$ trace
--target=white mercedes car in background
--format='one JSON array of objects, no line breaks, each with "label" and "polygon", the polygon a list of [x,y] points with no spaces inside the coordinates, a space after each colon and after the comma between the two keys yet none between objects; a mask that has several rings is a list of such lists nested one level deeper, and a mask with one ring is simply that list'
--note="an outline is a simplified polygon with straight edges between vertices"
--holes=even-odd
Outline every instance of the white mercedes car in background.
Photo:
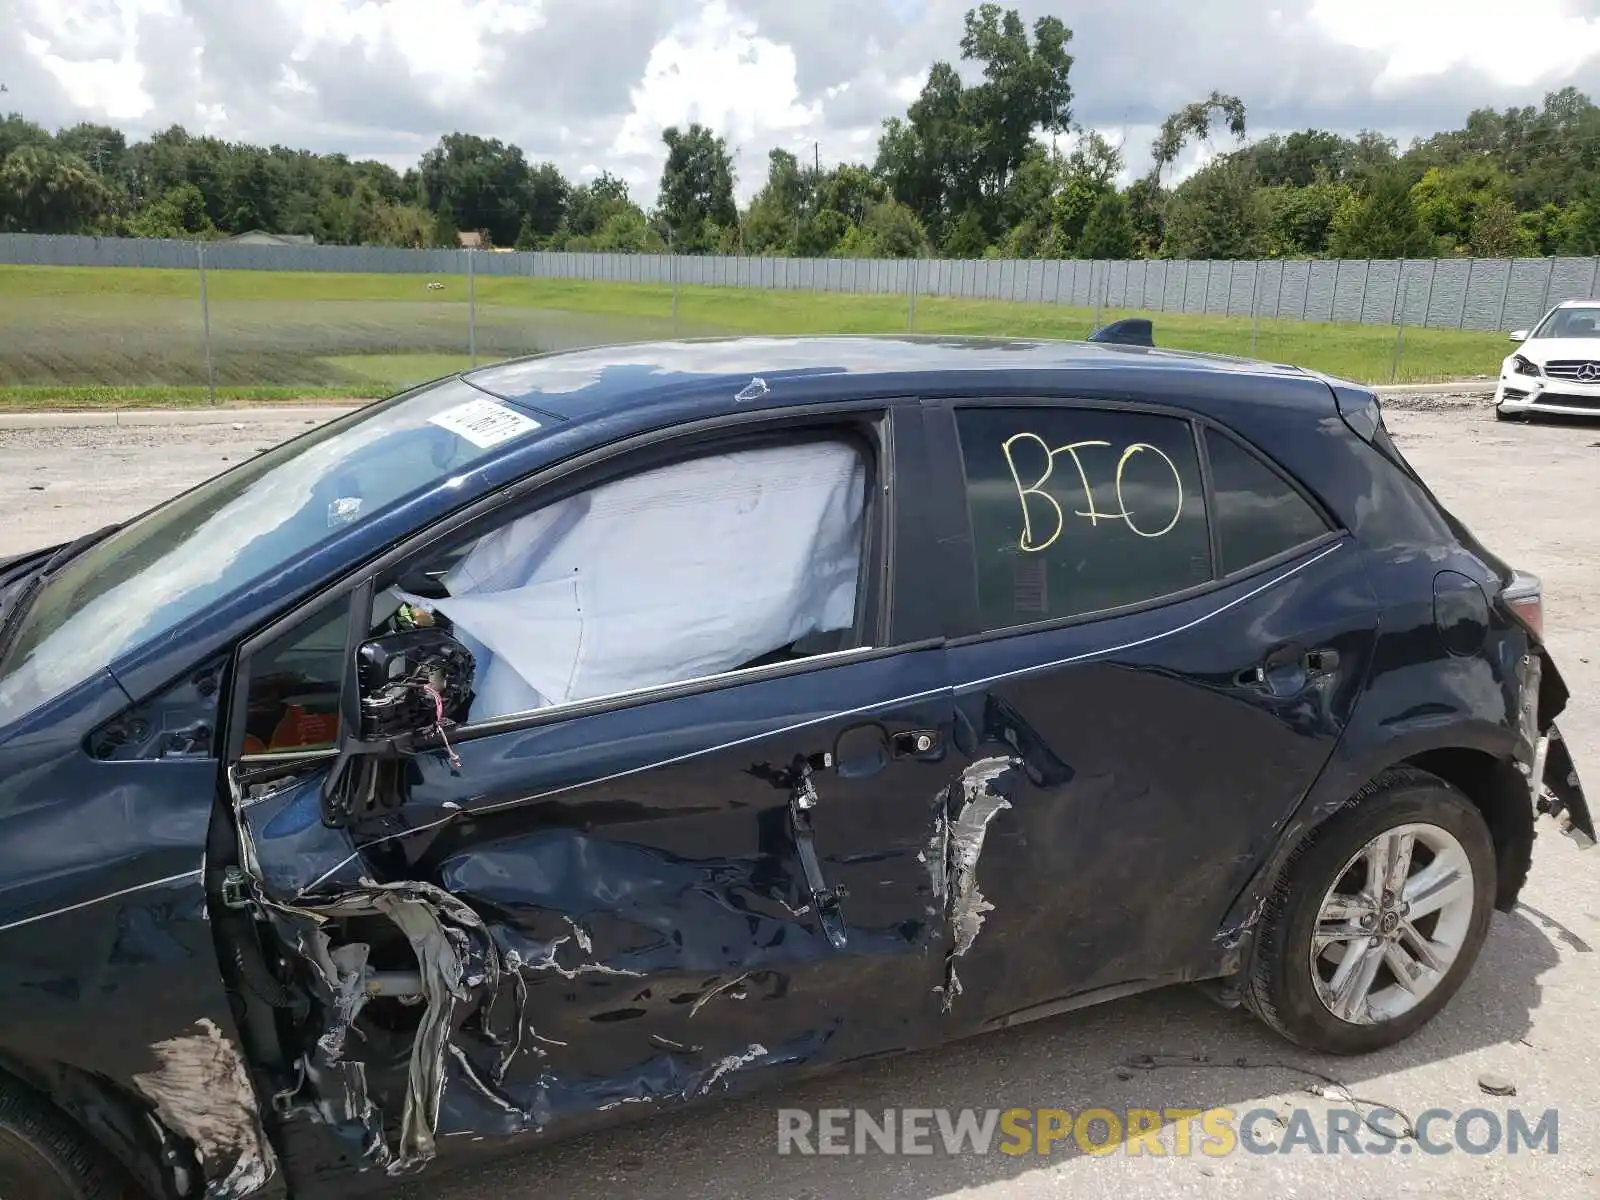
[{"label": "white mercedes car in background", "polygon": [[1532,331],[1518,330],[1509,337],[1521,348],[1504,360],[1495,395],[1495,411],[1497,419],[1521,418],[1529,414],[1600,415],[1600,300],[1571,300],[1554,307]]}]

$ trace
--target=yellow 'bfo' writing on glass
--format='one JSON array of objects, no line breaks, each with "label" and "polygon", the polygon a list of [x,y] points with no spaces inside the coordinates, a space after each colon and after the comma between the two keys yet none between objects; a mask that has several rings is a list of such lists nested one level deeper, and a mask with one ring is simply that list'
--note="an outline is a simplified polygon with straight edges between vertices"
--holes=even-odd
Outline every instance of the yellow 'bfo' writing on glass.
[{"label": "yellow 'bfo' writing on glass", "polygon": [[[1054,472],[1058,455],[1070,455],[1088,506],[1087,511],[1075,510],[1073,515],[1087,518],[1093,526],[1103,520],[1120,521],[1136,535],[1146,538],[1158,538],[1170,532],[1180,520],[1183,508],[1183,484],[1176,464],[1160,449],[1147,443],[1136,442],[1126,445],[1116,463],[1114,478],[1118,512],[1101,512],[1096,508],[1095,495],[1081,452],[1094,447],[1111,448],[1112,443],[1102,440],[1087,440],[1051,448],[1044,439],[1030,432],[1022,432],[1006,440],[1002,448],[1016,488],[1022,512],[1023,530],[1018,544],[1024,552],[1039,552],[1047,549],[1057,541],[1065,529],[1065,515],[1059,502],[1044,488]],[[1172,505],[1170,518],[1157,528],[1158,515],[1146,514],[1137,521],[1124,499],[1124,474],[1129,462],[1144,454],[1153,455],[1170,472],[1172,481]],[[1044,468],[1031,483],[1025,484],[1013,448],[1017,443],[1035,443],[1044,452]],[[1054,526],[1047,531],[1036,527],[1030,505],[1033,496],[1050,505]]]}]

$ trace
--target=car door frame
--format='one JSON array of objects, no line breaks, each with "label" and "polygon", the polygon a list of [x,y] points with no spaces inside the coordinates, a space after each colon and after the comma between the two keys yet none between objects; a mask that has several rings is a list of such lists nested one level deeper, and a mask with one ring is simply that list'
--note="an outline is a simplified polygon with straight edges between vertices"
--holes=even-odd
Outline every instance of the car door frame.
[{"label": "car door frame", "polygon": [[[1201,410],[1168,399],[1095,395],[1046,384],[1029,388],[962,389],[924,398],[923,407],[930,455],[936,475],[958,481],[953,502],[942,507],[940,545],[952,552],[945,557],[948,647],[952,651],[990,640],[1032,635],[1130,617],[1198,599],[1257,576],[1267,577],[1298,561],[1312,562],[1355,535],[1326,503],[1240,431]],[[987,630],[981,624],[977,551],[968,504],[966,467],[956,417],[958,409],[973,408],[1077,409],[1167,417],[1188,424],[1196,453],[1211,560],[1211,579],[1181,591],[1105,610]],[[1231,441],[1303,498],[1328,527],[1322,535],[1223,576],[1210,456],[1205,441],[1208,429]],[[1163,985],[1173,979],[1155,978],[1063,997],[976,1026],[983,1029],[1030,1020]],[[952,685],[959,703],[974,682],[958,677],[952,664]],[[1025,676],[1044,664],[1008,673]],[[1276,835],[1262,857],[1276,853]],[[952,1024],[952,1035],[968,1031]]]},{"label": "car door frame", "polygon": [[[351,607],[344,682],[350,685],[355,648],[368,637],[374,583],[395,566],[426,557],[430,550],[453,545],[475,528],[495,528],[557,497],[667,461],[679,461],[744,439],[871,426],[876,463],[869,474],[869,534],[864,552],[873,577],[864,589],[875,624],[863,646],[790,662],[750,668],[462,726],[451,738],[456,745],[506,732],[751,682],[782,678],[899,655],[940,650],[942,646],[933,576],[935,530],[928,522],[911,520],[897,500],[927,480],[927,456],[917,399],[897,394],[812,402],[789,407],[731,413],[649,431],[598,446],[542,469],[433,523],[353,569],[281,614],[237,645],[231,693],[219,763],[224,796],[234,789],[234,773],[258,782],[333,760],[338,751],[243,755],[244,719],[252,659],[258,652],[342,599]],[[942,665],[936,675],[937,695],[949,694]],[[917,598],[909,607],[898,603],[901,596]]]},{"label": "car door frame", "polygon": [[[873,586],[878,602],[878,637],[872,646],[839,653],[866,656],[910,648],[943,639],[945,614],[941,607],[902,599],[928,596],[939,572],[935,570],[937,533],[930,523],[907,522],[895,514],[893,494],[907,492],[906,476],[936,479],[915,397],[900,394],[824,401],[726,414],[643,431],[592,447],[542,468],[443,517],[341,574],[237,642],[231,654],[232,682],[220,756],[224,767],[243,761],[266,766],[332,759],[336,751],[244,756],[244,727],[238,719],[248,692],[248,665],[253,656],[344,595],[352,604],[352,618],[363,617],[358,594],[387,570],[457,537],[468,527],[506,521],[513,512],[530,511],[551,495],[580,491],[613,473],[607,468],[663,448],[687,451],[663,456],[665,461],[680,460],[709,445],[722,443],[730,430],[764,434],[834,425],[881,410],[876,448],[880,460],[873,479],[879,486],[868,511],[882,510],[881,492],[891,488],[891,504],[873,532],[883,540]],[[763,679],[805,670],[810,658],[603,698],[590,703],[608,706],[639,702],[638,697],[716,686],[730,674]],[[499,729],[503,722],[528,718],[523,714],[462,729],[463,741]],[[353,619],[351,653],[365,637]],[[578,705],[564,705],[551,713],[570,714]],[[869,542],[863,560],[876,548]]]},{"label": "car door frame", "polygon": [[[961,644],[990,637],[1041,632],[1139,613],[1205,595],[1246,577],[1282,566],[1307,553],[1354,535],[1328,505],[1289,472],[1237,430],[1202,411],[1163,400],[1138,398],[1122,399],[1064,390],[1053,392],[1037,387],[1026,390],[995,389],[978,392],[954,392],[924,399],[923,410],[933,476],[959,480],[959,489],[951,489],[955,499],[940,510],[942,529],[941,545],[951,548],[944,565],[958,572],[961,592],[946,606],[945,623],[950,643]],[[1109,609],[1011,626],[1001,631],[986,631],[981,624],[975,545],[967,502],[967,477],[956,418],[958,408],[1070,408],[1174,418],[1189,425],[1197,457],[1213,578],[1178,592]],[[1314,539],[1225,575],[1221,574],[1220,532],[1212,510],[1213,478],[1204,436],[1207,429],[1221,434],[1291,487],[1325,522],[1328,531]]]}]

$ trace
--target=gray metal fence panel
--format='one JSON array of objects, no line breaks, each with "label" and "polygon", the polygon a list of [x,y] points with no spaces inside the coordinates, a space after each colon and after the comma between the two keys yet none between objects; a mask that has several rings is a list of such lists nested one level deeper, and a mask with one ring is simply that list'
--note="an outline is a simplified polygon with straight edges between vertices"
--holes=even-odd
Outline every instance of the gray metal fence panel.
[{"label": "gray metal fence panel", "polygon": [[1457,327],[1465,294],[1466,277],[1470,268],[1470,262],[1465,260],[1436,260],[1430,283],[1430,298],[1427,310],[1426,324],[1431,327]]},{"label": "gray metal fence panel", "polygon": [[1306,320],[1329,321],[1334,319],[1336,293],[1342,272],[1341,263],[1337,261],[1313,261],[1310,265],[1310,274],[1307,286],[1306,305],[1302,315]]},{"label": "gray metal fence panel", "polygon": [[1225,310],[1227,315],[1250,316],[1257,296],[1257,264],[1250,261],[1235,261],[1228,264]]},{"label": "gray metal fence panel", "polygon": [[[205,266],[213,270],[444,275],[463,275],[471,252],[476,273],[488,276],[818,291],[861,294],[929,295],[1146,311],[1321,321],[1331,320],[1488,331],[1530,327],[1554,304],[1600,293],[1600,258],[1383,260],[1131,261],[972,259],[883,260],[604,254],[328,246],[277,246],[204,242]],[[131,267],[195,270],[201,247],[186,241],[0,233],[0,263],[21,266]]]},{"label": "gray metal fence panel", "polygon": [[1399,287],[1401,272],[1405,264],[1395,260],[1374,260],[1366,263],[1365,285],[1360,309],[1356,319],[1363,323],[1382,324],[1394,321],[1399,301]]},{"label": "gray metal fence panel", "polygon": [[1425,322],[1428,303],[1428,292],[1433,276],[1433,264],[1431,260],[1409,260],[1404,265],[1404,270],[1397,280],[1397,299],[1393,310],[1395,323],[1413,327]]},{"label": "gray metal fence panel", "polygon": [[1368,273],[1366,260],[1339,260],[1336,265],[1333,301],[1332,320],[1340,322],[1359,322]]},{"label": "gray metal fence panel", "polygon": [[1597,268],[1600,268],[1600,258],[1565,258],[1553,260],[1553,268],[1547,301],[1542,307],[1545,311],[1564,300],[1592,298],[1595,294]]},{"label": "gray metal fence panel", "polygon": [[1507,298],[1501,326],[1527,327],[1533,325],[1546,310],[1545,298],[1551,284],[1554,264],[1554,259],[1519,259],[1512,262]]},{"label": "gray metal fence panel", "polygon": [[1209,261],[1199,261],[1187,260],[1185,264],[1185,299],[1184,312],[1195,314],[1204,314],[1209,306],[1210,288],[1214,264]]},{"label": "gray metal fence panel", "polygon": [[1465,294],[1462,327],[1475,330],[1491,330],[1497,328],[1512,267],[1510,260],[1492,259],[1472,260],[1471,279]]}]

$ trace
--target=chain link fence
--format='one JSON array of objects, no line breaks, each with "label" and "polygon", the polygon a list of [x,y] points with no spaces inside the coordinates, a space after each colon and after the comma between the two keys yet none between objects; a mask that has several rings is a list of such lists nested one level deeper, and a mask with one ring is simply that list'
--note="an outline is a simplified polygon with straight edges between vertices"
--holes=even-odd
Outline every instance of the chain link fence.
[{"label": "chain link fence", "polygon": [[0,273],[0,387],[205,389],[208,397],[373,396],[479,363],[520,354],[653,338],[743,332],[997,332],[996,314],[982,302],[1015,303],[998,324],[1020,336],[1081,337],[1115,316],[1144,315],[1156,319],[1158,344],[1296,362],[1313,361],[1327,323],[1337,323],[1399,377],[1408,342],[1452,331],[1494,333],[1529,326],[1558,301],[1595,295],[1600,263],[1596,258],[1406,260],[1126,261],[790,259],[277,245],[0,234],[0,264],[23,269]]}]

